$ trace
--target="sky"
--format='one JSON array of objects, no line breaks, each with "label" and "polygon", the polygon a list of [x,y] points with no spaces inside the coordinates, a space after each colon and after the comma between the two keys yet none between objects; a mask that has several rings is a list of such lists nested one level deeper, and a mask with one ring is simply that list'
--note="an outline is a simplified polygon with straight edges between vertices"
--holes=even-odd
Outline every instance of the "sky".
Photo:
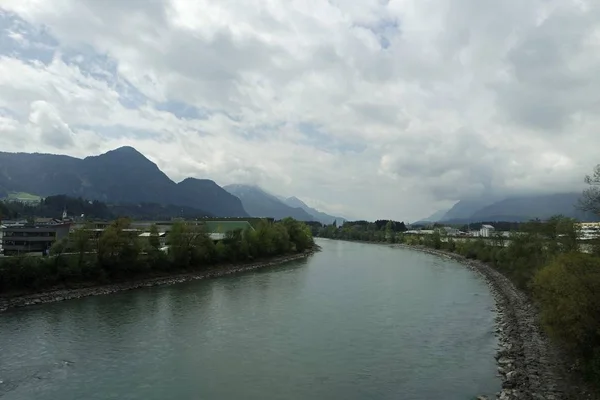
[{"label": "sky", "polygon": [[600,2],[592,0],[192,0],[0,0],[0,150],[64,154],[80,157],[99,154],[124,145],[132,146],[152,160],[175,182],[190,177],[214,179],[218,184],[249,183],[283,196],[297,196],[313,207],[350,218],[415,220],[451,206],[458,200],[487,194],[510,195],[581,190],[584,177],[600,160]]}]

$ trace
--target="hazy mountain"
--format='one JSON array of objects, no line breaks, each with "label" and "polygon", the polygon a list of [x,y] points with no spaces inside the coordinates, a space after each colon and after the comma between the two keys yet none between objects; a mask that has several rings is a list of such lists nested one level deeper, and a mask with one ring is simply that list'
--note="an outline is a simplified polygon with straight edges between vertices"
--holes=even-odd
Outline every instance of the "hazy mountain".
[{"label": "hazy mountain", "polygon": [[257,186],[238,184],[224,186],[225,190],[238,197],[242,202],[244,209],[253,217],[269,217],[277,219],[282,219],[287,217],[291,217],[301,221],[312,221],[316,218],[303,209],[299,207],[292,207],[286,204],[275,196],[266,192]]},{"label": "hazy mountain", "polygon": [[345,219],[341,217],[335,217],[310,207],[301,200],[294,196],[284,199],[284,203],[291,207],[301,208],[314,217],[314,221],[315,220],[324,224],[330,225],[335,221],[337,224],[337,226],[341,226],[345,221]]},{"label": "hazy mountain", "polygon": [[471,217],[474,213],[483,208],[499,200],[498,198],[494,198],[487,196],[475,199],[471,199],[461,200],[458,202],[439,219],[439,221],[458,220],[467,219]]},{"label": "hazy mountain", "polygon": [[439,210],[426,218],[420,219],[419,221],[414,223],[414,224],[425,223],[432,223],[440,221],[448,212],[450,210]]},{"label": "hazy mountain", "polygon": [[155,203],[163,205],[173,205],[203,210],[216,216],[247,216],[240,201],[213,182],[206,180],[187,180],[177,184],[170,179],[152,162],[132,147],[123,147],[98,156],[81,159],[65,156],[42,154],[12,153],[0,153],[0,188],[5,192],[9,191],[24,192],[41,196],[64,195],[114,203]]},{"label": "hazy mountain", "polygon": [[455,215],[461,215],[461,218],[447,218],[448,212],[444,217],[443,221],[447,223],[466,223],[486,221],[500,221],[523,222],[538,218],[543,220],[555,215],[559,214],[581,220],[598,220],[598,217],[578,210],[576,206],[581,195],[580,193],[557,193],[553,194],[508,197],[476,209],[476,207],[482,203],[463,201],[456,204],[461,206]]},{"label": "hazy mountain", "polygon": [[546,219],[554,215],[560,214],[582,220],[594,219],[593,215],[578,210],[576,206],[582,193],[558,193],[547,195],[526,196],[509,198],[496,202],[477,211],[471,217],[472,220],[481,221],[485,220],[488,221],[525,221],[537,218],[542,219]]}]

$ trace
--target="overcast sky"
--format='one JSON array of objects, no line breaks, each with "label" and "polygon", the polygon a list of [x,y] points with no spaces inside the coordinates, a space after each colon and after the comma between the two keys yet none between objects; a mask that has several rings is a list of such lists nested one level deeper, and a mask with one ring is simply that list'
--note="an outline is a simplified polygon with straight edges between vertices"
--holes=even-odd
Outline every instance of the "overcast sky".
[{"label": "overcast sky", "polygon": [[193,0],[0,0],[0,149],[6,151],[47,152],[84,157],[128,144],[141,151],[177,182],[188,176],[214,179],[218,184],[253,183],[282,196],[294,195],[327,212],[370,219],[391,218],[411,221],[452,205],[458,199],[487,192],[506,194],[527,192],[580,190],[583,176],[600,161],[600,4],[598,0]]}]

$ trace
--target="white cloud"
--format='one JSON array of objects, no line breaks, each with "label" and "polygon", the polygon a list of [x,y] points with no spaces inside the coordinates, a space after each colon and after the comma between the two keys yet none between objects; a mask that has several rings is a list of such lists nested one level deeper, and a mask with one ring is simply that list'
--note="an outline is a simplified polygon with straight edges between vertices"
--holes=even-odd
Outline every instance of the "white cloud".
[{"label": "white cloud", "polygon": [[[0,46],[0,109],[0,142],[6,150],[59,152],[79,156],[105,151],[120,145],[131,144],[154,161],[176,181],[189,176],[213,178],[220,184],[240,182],[257,183],[272,192],[304,198],[327,209],[372,218],[389,217],[409,220],[424,216],[463,197],[483,192],[508,193],[578,189],[582,177],[597,161],[600,75],[600,5],[593,1],[509,0],[497,3],[474,0],[263,1],[187,1],[3,0],[6,40]],[[34,61],[13,50],[20,47],[55,52],[49,60]],[[180,114],[173,104],[183,104],[190,114]]]},{"label": "white cloud", "polygon": [[69,127],[63,120],[54,106],[42,100],[38,100],[31,104],[31,111],[29,115],[29,131],[36,133],[36,139],[47,145],[58,149],[62,149],[74,145],[73,133]]}]

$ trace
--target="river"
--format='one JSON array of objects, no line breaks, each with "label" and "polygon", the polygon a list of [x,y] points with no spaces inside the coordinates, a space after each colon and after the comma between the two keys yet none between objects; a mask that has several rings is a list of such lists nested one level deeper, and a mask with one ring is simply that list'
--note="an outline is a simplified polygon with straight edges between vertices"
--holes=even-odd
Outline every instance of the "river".
[{"label": "river", "polygon": [[458,263],[423,253],[381,245],[319,240],[322,251],[307,259],[275,267],[221,278],[146,289],[17,309],[0,314],[0,396],[1,400],[188,399],[350,399],[467,400],[483,394],[492,395],[502,386],[496,374],[493,299],[483,279]]}]

